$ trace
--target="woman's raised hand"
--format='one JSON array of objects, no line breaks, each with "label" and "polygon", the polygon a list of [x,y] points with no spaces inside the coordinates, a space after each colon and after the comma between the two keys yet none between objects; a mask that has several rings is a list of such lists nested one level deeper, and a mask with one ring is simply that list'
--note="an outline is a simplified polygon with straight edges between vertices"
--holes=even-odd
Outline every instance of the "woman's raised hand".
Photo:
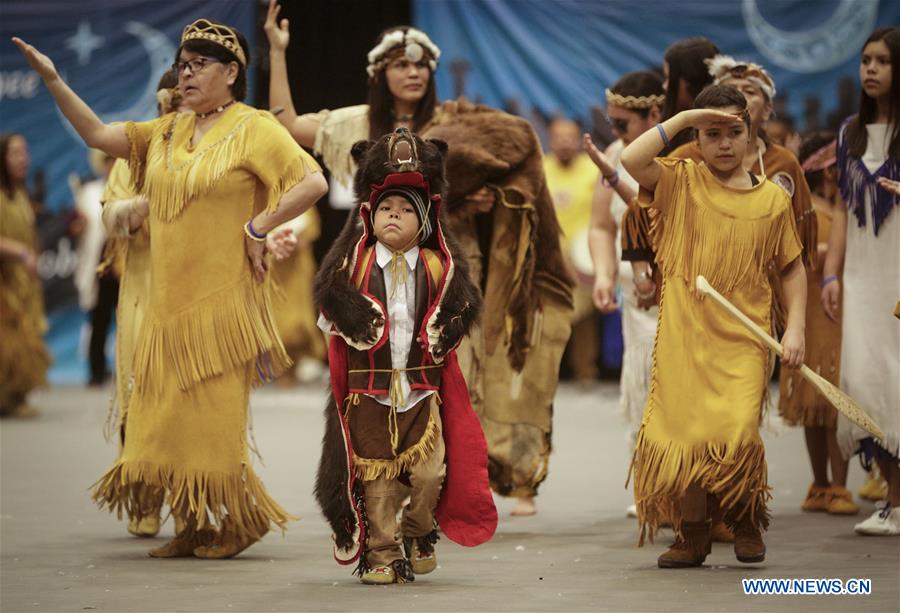
[{"label": "woman's raised hand", "polygon": [[25,57],[28,63],[39,75],[45,83],[53,80],[59,77],[58,73],[51,59],[36,49],[36,48],[17,37],[13,37],[12,40],[17,46]]},{"label": "woman's raised hand", "polygon": [[883,189],[895,195],[896,196],[900,196],[900,181],[894,180],[887,177],[882,176],[877,179],[877,184]]},{"label": "woman's raised hand", "polygon": [[589,134],[585,133],[583,136],[583,148],[590,158],[599,169],[604,177],[615,173],[615,168],[605,154],[597,148]]},{"label": "woman's raised hand", "polygon": [[277,20],[278,16],[280,12],[281,8],[277,0],[270,0],[264,25],[264,30],[267,36],[271,49],[278,51],[285,51],[289,43],[289,20],[285,19]]}]

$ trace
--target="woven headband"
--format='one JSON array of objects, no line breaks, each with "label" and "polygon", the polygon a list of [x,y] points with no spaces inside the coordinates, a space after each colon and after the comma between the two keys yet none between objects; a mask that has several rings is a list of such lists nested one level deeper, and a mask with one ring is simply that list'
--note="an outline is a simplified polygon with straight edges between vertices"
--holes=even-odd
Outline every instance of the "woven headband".
[{"label": "woven headband", "polygon": [[634,96],[624,96],[611,91],[610,89],[606,89],[605,93],[608,104],[627,109],[648,109],[657,106],[662,106],[665,101],[665,96],[661,94],[659,95],[642,96],[638,97]]}]

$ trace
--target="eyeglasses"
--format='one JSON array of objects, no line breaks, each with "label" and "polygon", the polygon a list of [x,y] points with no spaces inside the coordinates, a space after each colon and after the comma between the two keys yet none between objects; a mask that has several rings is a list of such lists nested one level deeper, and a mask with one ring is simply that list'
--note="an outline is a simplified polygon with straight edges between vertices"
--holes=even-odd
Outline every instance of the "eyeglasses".
[{"label": "eyeglasses", "polygon": [[608,121],[613,129],[620,133],[625,133],[628,131],[628,127],[630,123],[630,119],[614,118],[607,116]]},{"label": "eyeglasses", "polygon": [[195,75],[204,69],[208,64],[221,63],[220,61],[214,58],[204,57],[198,57],[185,61],[179,61],[172,64],[171,68],[175,72],[176,76],[180,76],[186,68],[189,68],[192,75]]}]

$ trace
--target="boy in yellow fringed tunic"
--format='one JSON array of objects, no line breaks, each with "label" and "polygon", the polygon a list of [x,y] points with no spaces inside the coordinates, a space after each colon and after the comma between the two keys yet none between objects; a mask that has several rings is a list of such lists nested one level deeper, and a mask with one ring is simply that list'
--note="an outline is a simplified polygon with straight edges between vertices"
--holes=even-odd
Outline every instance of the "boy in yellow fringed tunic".
[{"label": "boy in yellow fringed tunic", "polygon": [[[768,524],[767,469],[759,425],[768,376],[769,353],[765,346],[715,303],[701,299],[693,284],[699,274],[762,328],[769,330],[772,295],[766,272],[771,263],[781,272],[787,310],[787,326],[783,339],[785,367],[802,364],[804,349],[806,278],[789,197],[778,185],[744,171],[741,162],[749,142],[745,97],[733,87],[716,85],[707,87],[696,99],[694,110],[682,112],[640,136],[622,154],[622,164],[643,187],[654,192],[653,206],[666,219],[655,239],[663,285],[650,391],[633,462],[636,501],[642,530],[641,543],[649,530],[651,539],[663,516],[672,517],[679,538],[657,561],[661,568],[700,566],[710,551],[710,513],[717,504],[736,535],[734,549],[739,562],[760,562],[766,557],[761,532]],[[671,135],[689,127],[696,128],[704,162],[656,157]]]}]

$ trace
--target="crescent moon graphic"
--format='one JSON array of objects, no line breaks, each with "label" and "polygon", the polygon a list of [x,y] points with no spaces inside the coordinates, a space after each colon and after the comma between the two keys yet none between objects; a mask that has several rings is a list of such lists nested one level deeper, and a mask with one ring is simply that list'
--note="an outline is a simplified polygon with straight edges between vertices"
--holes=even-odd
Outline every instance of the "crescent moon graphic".
[{"label": "crescent moon graphic", "polygon": [[813,73],[825,71],[839,65],[857,52],[873,29],[877,16],[878,2],[860,2],[856,0],[842,0],[827,21],[810,30],[792,31],[781,30],[766,21],[759,9],[757,0],[743,0],[742,13],[750,38],[759,52],[780,67],[799,73]]},{"label": "crescent moon graphic", "polygon": [[[150,63],[150,77],[141,95],[133,105],[127,108],[100,114],[101,119],[106,123],[150,119],[156,116],[157,112],[156,85],[159,78],[165,71],[169,69],[175,56],[176,48],[165,34],[140,22],[134,21],[128,21],[124,28],[125,32],[137,38],[147,55]],[[57,113],[63,118],[63,124],[72,136],[80,142],[81,138],[57,108]]]}]

